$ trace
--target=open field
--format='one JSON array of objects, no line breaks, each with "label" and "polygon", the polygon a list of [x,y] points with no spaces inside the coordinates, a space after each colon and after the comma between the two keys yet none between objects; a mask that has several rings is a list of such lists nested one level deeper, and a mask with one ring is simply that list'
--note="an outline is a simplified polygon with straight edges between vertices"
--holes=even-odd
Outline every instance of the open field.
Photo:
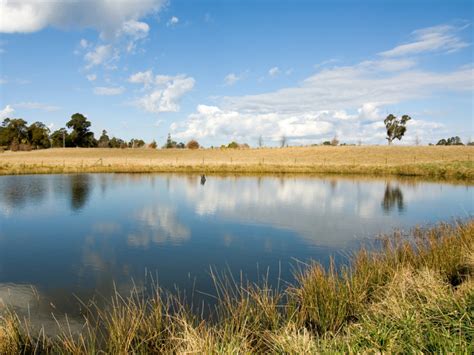
[{"label": "open field", "polygon": [[97,309],[94,303],[86,306],[84,325],[80,334],[75,334],[66,326],[59,326],[59,335],[50,338],[39,329],[32,329],[27,320],[19,318],[13,311],[0,314],[0,354],[32,353],[59,353],[92,354],[102,350],[105,354],[188,353],[286,353],[290,354],[311,353],[472,353],[474,341],[474,220],[452,224],[440,224],[430,229],[414,229],[409,237],[396,233],[383,239],[382,247],[376,251],[361,250],[353,256],[349,267],[326,269],[316,263],[304,266],[296,273],[296,283],[284,289],[271,289],[264,283],[257,285],[216,274],[212,275],[216,288],[217,305],[212,309],[213,317],[204,316],[197,309],[193,310],[174,294],[165,293],[157,288],[154,297],[146,299],[135,289],[127,296],[115,295],[106,309]]},{"label": "open field", "polygon": [[368,146],[350,146],[320,147],[302,147],[250,149],[201,149],[197,150],[177,149],[152,150],[148,149],[98,149],[73,148],[40,150],[27,152],[0,152],[0,175],[13,174],[97,172],[184,172],[207,173],[330,173],[343,174],[406,175],[470,179],[474,179],[474,147],[468,146],[428,147]]}]

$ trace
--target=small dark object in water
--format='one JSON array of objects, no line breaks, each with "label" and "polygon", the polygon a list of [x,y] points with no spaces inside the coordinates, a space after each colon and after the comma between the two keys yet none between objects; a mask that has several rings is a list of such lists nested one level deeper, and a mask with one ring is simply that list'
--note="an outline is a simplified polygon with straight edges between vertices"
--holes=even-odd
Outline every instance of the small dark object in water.
[{"label": "small dark object in water", "polygon": [[204,185],[206,181],[206,178],[204,174],[202,175],[201,176],[201,182],[200,180],[202,186],[203,185]]}]

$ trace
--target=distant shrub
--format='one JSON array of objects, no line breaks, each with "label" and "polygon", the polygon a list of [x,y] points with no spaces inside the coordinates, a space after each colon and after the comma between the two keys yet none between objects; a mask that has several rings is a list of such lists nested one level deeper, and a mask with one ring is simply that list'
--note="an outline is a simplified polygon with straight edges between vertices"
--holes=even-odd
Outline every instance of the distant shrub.
[{"label": "distant shrub", "polygon": [[453,137],[446,139],[440,139],[436,145],[445,145],[449,146],[454,145],[464,145],[461,140],[460,137],[456,136],[457,137]]},{"label": "distant shrub", "polygon": [[157,144],[155,140],[154,140],[149,144],[149,148],[151,149],[155,149],[157,148]]},{"label": "distant shrub", "polygon": [[190,140],[186,145],[187,148],[190,149],[199,149],[200,145],[199,144],[196,140]]},{"label": "distant shrub", "polygon": [[227,145],[227,149],[228,148],[234,149],[239,148],[239,144],[237,142],[233,141]]},{"label": "distant shrub", "polygon": [[324,141],[322,144],[325,146],[330,146],[331,144],[331,142],[329,141]]}]

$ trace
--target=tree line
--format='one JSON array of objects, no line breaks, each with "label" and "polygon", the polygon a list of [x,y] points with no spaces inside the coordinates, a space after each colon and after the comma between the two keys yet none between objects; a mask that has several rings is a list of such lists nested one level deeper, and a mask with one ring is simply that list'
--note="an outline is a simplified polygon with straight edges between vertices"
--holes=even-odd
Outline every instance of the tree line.
[{"label": "tree line", "polygon": [[[28,122],[20,118],[5,118],[0,126],[0,147],[5,147],[14,151],[20,150],[43,149],[54,147],[79,147],[88,148],[92,147],[109,148],[141,148],[147,145],[143,139],[132,139],[128,141],[115,137],[109,137],[106,130],[103,130],[101,135],[97,140],[91,130],[90,132],[91,123],[82,113],[74,113],[64,127],[52,132],[44,123],[38,121],[28,125]],[[157,145],[156,141],[153,141],[147,146],[155,149]]]},{"label": "tree line", "polygon": [[[53,132],[43,123],[38,121],[28,125],[27,121],[20,118],[5,118],[0,127],[0,147],[6,147],[14,151],[19,150],[44,149],[54,147],[81,147],[88,148],[92,147],[109,148],[141,148],[147,146],[143,139],[132,139],[128,141],[115,137],[110,138],[105,129],[97,140],[94,136],[94,133],[90,131],[91,123],[82,113],[74,113],[64,127]],[[390,113],[384,121],[386,127],[388,144],[392,144],[394,139],[401,140],[407,130],[406,126],[411,117],[404,114],[400,119]],[[167,139],[162,148],[179,148],[198,149],[201,145],[194,139],[186,143],[174,141],[169,133]],[[458,136],[445,139],[441,139],[436,145],[464,145]],[[226,145],[221,146],[221,148],[249,148],[248,144],[240,144],[234,141]],[[339,140],[335,136],[332,141],[325,141],[322,145],[339,145]],[[281,147],[288,146],[287,137],[283,136],[280,143]],[[154,140],[147,147],[157,149],[157,144]],[[260,135],[258,145],[263,147],[263,139]],[[473,145],[470,141],[467,145]]]}]

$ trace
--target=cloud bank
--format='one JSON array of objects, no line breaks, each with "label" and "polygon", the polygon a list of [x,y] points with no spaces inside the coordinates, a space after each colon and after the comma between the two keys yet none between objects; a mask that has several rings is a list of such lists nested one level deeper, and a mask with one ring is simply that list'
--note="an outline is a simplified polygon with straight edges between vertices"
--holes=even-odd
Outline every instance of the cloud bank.
[{"label": "cloud bank", "polygon": [[105,0],[85,1],[49,1],[27,0],[1,0],[0,5],[0,11],[2,18],[0,25],[0,32],[7,33],[29,33],[38,31],[50,26],[63,29],[90,28],[98,30],[104,38],[113,36],[119,31],[125,31],[129,30],[141,32],[146,31],[145,24],[136,21],[145,16],[156,13],[161,9],[165,2],[164,0],[116,1]]},{"label": "cloud bank", "polygon": [[[470,92],[474,91],[474,67],[470,64],[453,70],[440,72],[423,70],[419,65],[419,59],[412,55],[437,51],[452,52],[468,46],[456,34],[461,30],[450,26],[437,26],[413,31],[414,42],[396,47],[381,53],[374,59],[367,60],[351,65],[324,68],[318,67],[315,73],[294,86],[256,95],[230,96],[219,98],[217,104],[212,105],[200,104],[192,114],[183,122],[171,124],[171,131],[174,136],[182,140],[193,138],[200,139],[218,139],[245,141],[254,144],[259,136],[263,136],[266,140],[276,142],[285,136],[294,144],[315,143],[338,135],[346,143],[384,143],[385,129],[383,122],[387,107],[418,99],[428,99],[440,94]],[[425,120],[423,117],[413,117],[405,141],[412,144],[415,136],[426,142],[434,136],[444,132],[446,128],[441,124]],[[276,76],[280,70],[275,67],[269,70],[269,76]]]}]

